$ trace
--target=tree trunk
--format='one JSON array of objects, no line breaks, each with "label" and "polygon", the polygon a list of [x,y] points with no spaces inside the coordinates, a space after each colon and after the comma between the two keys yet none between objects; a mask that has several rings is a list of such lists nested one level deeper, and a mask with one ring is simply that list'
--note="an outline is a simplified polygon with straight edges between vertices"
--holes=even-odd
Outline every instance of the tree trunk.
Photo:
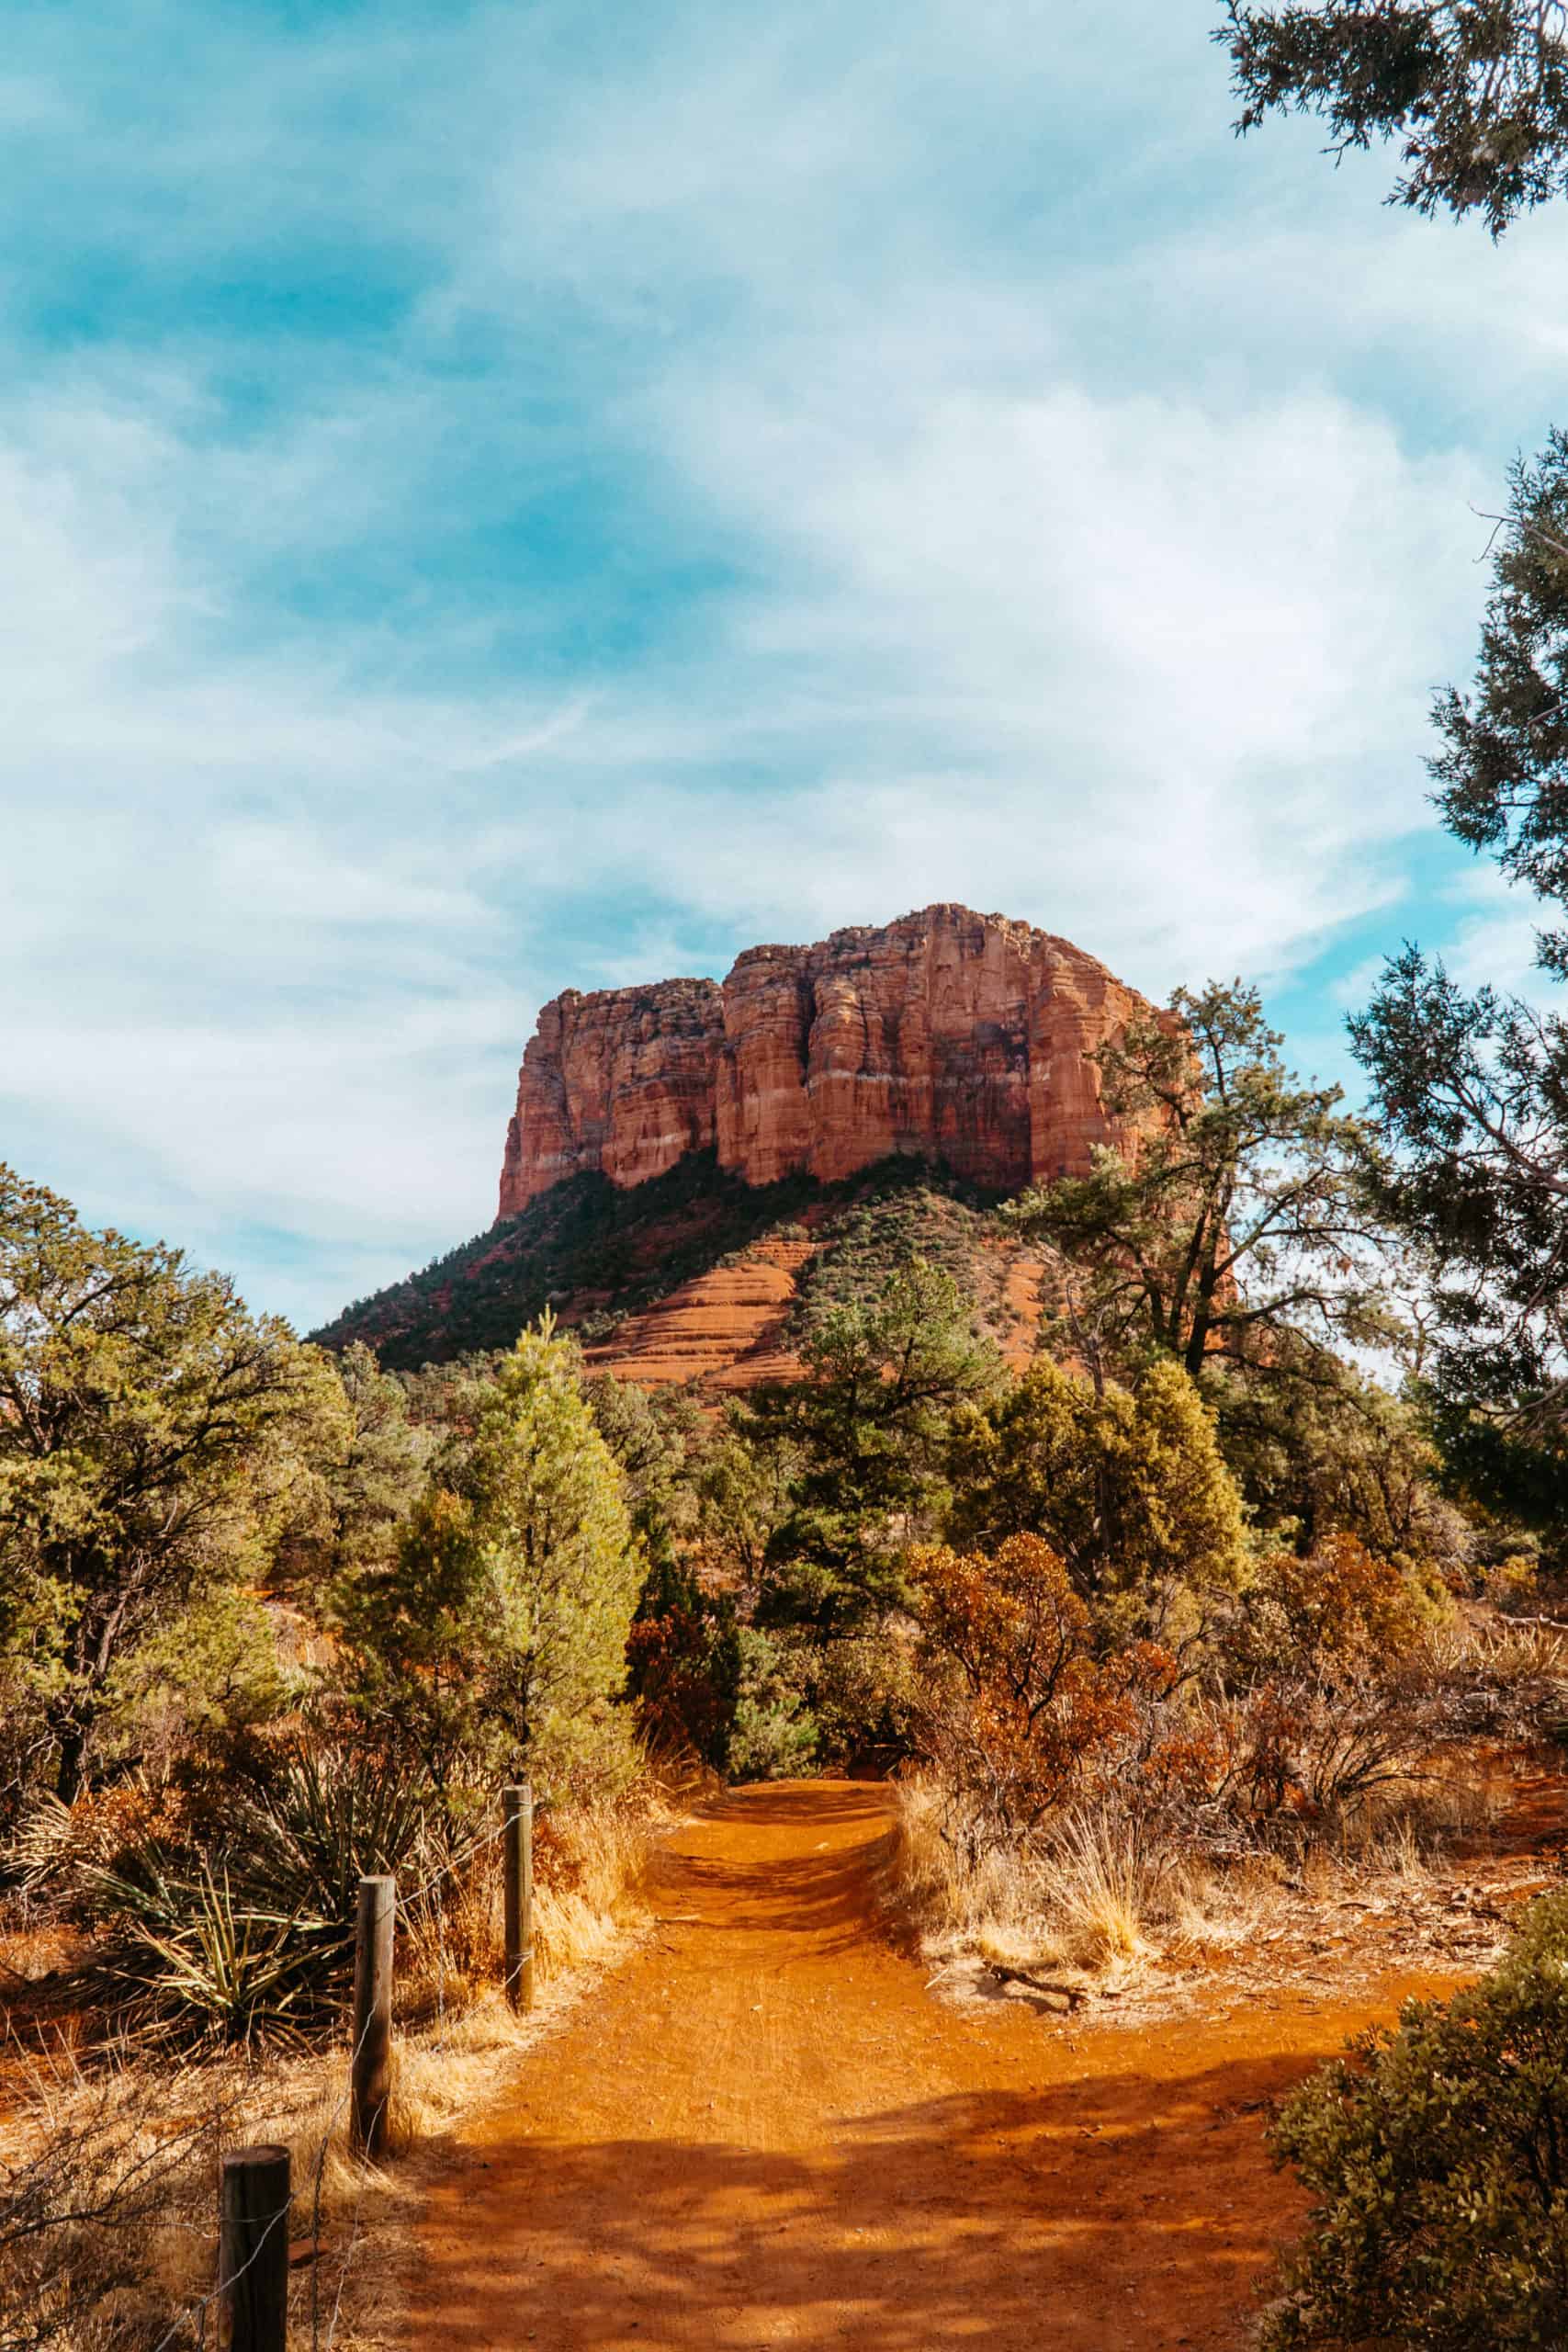
[{"label": "tree trunk", "polygon": [[63,1804],[71,1804],[81,1792],[83,1785],[83,1768],[87,1732],[86,1724],[73,1720],[58,1732],[58,1759],[54,1792]]}]

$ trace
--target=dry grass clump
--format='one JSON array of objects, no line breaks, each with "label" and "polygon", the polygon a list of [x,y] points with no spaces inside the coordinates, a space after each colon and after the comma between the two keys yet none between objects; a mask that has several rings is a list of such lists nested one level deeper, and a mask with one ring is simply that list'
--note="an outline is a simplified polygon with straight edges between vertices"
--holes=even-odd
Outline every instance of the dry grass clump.
[{"label": "dry grass clump", "polygon": [[1432,1698],[1451,1730],[1461,1735],[1484,1732],[1529,1742],[1561,1744],[1568,1734],[1568,1630],[1548,1622],[1513,1619],[1492,1609],[1473,1606],[1459,1609],[1426,1635],[1420,1665]]},{"label": "dry grass clump", "polygon": [[1479,1830],[1496,1808],[1497,1793],[1451,1765],[1415,1786],[1390,1792],[1339,1824],[1335,1833],[1282,1854],[1267,1847],[1213,1852],[1111,1797],[1067,1806],[1031,1831],[1007,1838],[934,1774],[915,1777],[899,1783],[894,1881],[901,1905],[931,1958],[962,1976],[965,1962],[1015,1971],[1046,1971],[1086,1990],[1125,1989],[1168,1954],[1235,1948],[1311,1928],[1310,1917],[1353,1894],[1385,1897],[1403,1907],[1430,1894],[1456,1837]]},{"label": "dry grass clump", "polygon": [[1168,1906],[1174,1864],[1146,1848],[1130,1821],[1103,1810],[1068,1814],[1054,1828],[1040,1860],[1041,1891],[1046,1916],[1058,1923],[1075,1955],[1091,1963],[1112,1964],[1143,1957],[1150,1949],[1146,1928]]},{"label": "dry grass clump", "polygon": [[[637,1895],[652,1836],[665,1817],[665,1799],[649,1782],[628,1794],[540,1812],[536,1822],[534,1920],[536,1985],[540,1991],[606,1959],[639,1912]],[[416,1904],[405,1922],[405,1955],[400,1965],[399,2013],[412,2025],[458,2016],[487,1997],[502,1973],[503,1961],[502,1866],[499,1842],[481,1845],[458,1882],[439,1883],[436,1900]]]},{"label": "dry grass clump", "polygon": [[1073,1808],[1031,1835],[1004,1842],[987,1833],[934,1778],[923,1775],[898,1784],[895,1874],[906,1912],[925,1935],[931,1956],[949,1961],[967,1952],[1009,1968],[1067,1968],[1087,1978],[1124,1977],[1165,1945],[1182,1938],[1216,1943],[1240,1939],[1268,1894],[1271,1875],[1244,1868],[1221,1874],[1194,1857],[1161,1848],[1129,1815],[1104,1803]]},{"label": "dry grass clump", "polygon": [[[0,2173],[0,2348],[17,2352],[141,2352],[158,2344],[182,2347],[218,2338],[211,2297],[215,2276],[217,2183],[222,2154],[236,2146],[267,2141],[288,2144],[293,2157],[294,2239],[320,2231],[329,2242],[362,2193],[361,2174],[347,2147],[344,2060],[333,2051],[262,2064],[234,2056],[171,2066],[119,2048],[90,2065],[66,2052],[17,2065]],[[303,2273],[297,2283],[296,2324],[309,2335],[310,2289],[321,2284]]]}]

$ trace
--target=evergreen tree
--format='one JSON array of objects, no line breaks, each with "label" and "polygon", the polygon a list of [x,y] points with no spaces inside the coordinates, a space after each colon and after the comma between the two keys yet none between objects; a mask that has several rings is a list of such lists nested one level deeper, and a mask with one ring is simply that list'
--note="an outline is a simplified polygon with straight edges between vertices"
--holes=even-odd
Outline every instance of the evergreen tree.
[{"label": "evergreen tree", "polygon": [[475,1391],[471,1429],[453,1433],[437,1456],[390,1573],[364,1578],[347,1598],[344,1628],[358,1657],[362,1699],[414,1741],[436,1784],[446,1787],[469,1769],[554,1770],[582,1752],[625,1680],[626,1643],[645,1571],[618,1469],[582,1391],[580,1352],[544,1318],[501,1363],[494,1383]]},{"label": "evergreen tree", "polygon": [[191,1270],[179,1251],[87,1229],[66,1201],[0,1166],[0,1659],[9,1704],[36,1721],[30,1760],[67,1800],[81,1789],[109,1689],[133,1650],[219,1585],[259,1578],[320,1463],[342,1440],[342,1398],[328,1358],[299,1342],[281,1320],[250,1316],[225,1278]]},{"label": "evergreen tree", "polygon": [[1352,1532],[1377,1555],[1456,1566],[1470,1555],[1472,1530],[1441,1489],[1442,1464],[1425,1415],[1411,1396],[1396,1396],[1324,1350],[1282,1339],[1269,1364],[1252,1369],[1217,1361],[1205,1369],[1201,1386],[1214,1413],[1218,1442],[1258,1528],[1303,1553],[1333,1530]]},{"label": "evergreen tree", "polygon": [[[1378,992],[1350,1030],[1391,1156],[1382,1178],[1382,1211],[1428,1266],[1435,1306],[1434,1343],[1425,1368],[1449,1459],[1480,1498],[1568,1540],[1568,1022],[1486,986],[1470,993],[1413,944],[1387,965]],[[1554,432],[1540,460],[1515,468],[1507,514],[1499,531],[1474,693],[1445,692],[1435,707],[1444,748],[1431,764],[1446,824],[1472,847],[1491,851],[1507,876],[1539,893],[1547,925],[1539,937],[1539,961],[1556,978],[1568,973],[1568,435]]]},{"label": "evergreen tree", "polygon": [[995,1400],[957,1416],[950,1461],[953,1498],[945,1532],[960,1549],[994,1552],[1012,1536],[1039,1536],[1059,1555],[1104,1645],[1143,1635],[1179,1639],[1197,1629],[1211,1600],[1241,1586],[1247,1568],[1242,1504],[1216,1442],[1213,1419],[1190,1378],[1168,1358],[1151,1362],[1132,1391],[1091,1382],[1043,1359]]},{"label": "evergreen tree", "polygon": [[1236,128],[1245,133],[1274,111],[1313,113],[1325,120],[1336,155],[1397,137],[1405,168],[1388,198],[1430,215],[1445,208],[1459,217],[1478,210],[1495,238],[1516,216],[1562,193],[1568,185],[1568,12],[1559,0],[1270,0],[1268,6],[1228,0],[1226,23],[1213,36],[1231,50],[1235,87],[1245,105]]},{"label": "evergreen tree", "polygon": [[1135,1019],[1099,1054],[1103,1106],[1129,1135],[1123,1148],[1099,1148],[1091,1172],[1027,1193],[1003,1214],[1061,1253],[1065,1261],[1066,1342],[1100,1377],[1153,1345],[1197,1374],[1213,1353],[1266,1354],[1280,1334],[1305,1329],[1324,1340],[1372,1339],[1387,1328],[1366,1178],[1369,1142],[1361,1125],[1340,1109],[1341,1090],[1303,1084],[1285,1069],[1256,991],[1239,982],[1173,992],[1169,1014]]},{"label": "evergreen tree", "polygon": [[[1445,747],[1430,764],[1445,824],[1467,846],[1492,854],[1506,876],[1538,894],[1558,922],[1568,906],[1568,433],[1554,429],[1536,461],[1517,460],[1510,472],[1508,503],[1493,539],[1493,586],[1483,621],[1479,665],[1472,695],[1451,688],[1438,696],[1433,714]],[[1541,937],[1541,961],[1550,971],[1568,973],[1568,933],[1555,928]]]},{"label": "evergreen tree", "polygon": [[777,1621],[811,1620],[821,1633],[839,1632],[900,1596],[902,1555],[929,1531],[942,1498],[946,1440],[951,1412],[964,1399],[982,1396],[999,1383],[1002,1366],[994,1347],[976,1331],[973,1309],[950,1273],[914,1257],[872,1299],[838,1306],[826,1315],[804,1343],[806,1377],[760,1395],[739,1423],[753,1443],[765,1449],[789,1445],[797,1454],[790,1508],[768,1539],[766,1587],[759,1614]]},{"label": "evergreen tree", "polygon": [[314,1487],[278,1545],[276,1581],[309,1606],[321,1611],[339,1584],[389,1566],[424,1482],[436,1432],[416,1426],[411,1416],[407,1384],[381,1369],[371,1349],[355,1340],[334,1359],[342,1392],[343,1419],[341,1441],[320,1463]]},{"label": "evergreen tree", "polygon": [[696,1501],[689,1468],[690,1456],[699,1449],[701,1422],[696,1407],[680,1389],[651,1390],[605,1372],[587,1383],[585,1391],[596,1425],[621,1470],[626,1502],[650,1567],[671,1566],[675,1560],[677,1541],[690,1533],[696,1516]]}]

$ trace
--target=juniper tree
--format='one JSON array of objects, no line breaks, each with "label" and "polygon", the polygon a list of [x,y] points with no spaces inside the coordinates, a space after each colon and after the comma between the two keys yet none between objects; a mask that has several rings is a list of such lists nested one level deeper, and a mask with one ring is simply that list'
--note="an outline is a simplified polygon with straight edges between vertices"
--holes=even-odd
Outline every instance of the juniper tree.
[{"label": "juniper tree", "polygon": [[1426,212],[1480,213],[1495,238],[1519,214],[1568,189],[1568,10],[1560,0],[1276,0],[1272,6],[1229,0],[1226,22],[1213,36],[1231,51],[1235,87],[1244,102],[1236,130],[1248,131],[1275,111],[1315,114],[1325,122],[1336,156],[1392,138],[1400,141],[1404,170],[1387,199]]},{"label": "juniper tree", "polygon": [[1101,1642],[1190,1633],[1217,1595],[1235,1590],[1244,1578],[1246,1556],[1242,1502],[1216,1443],[1213,1422],[1193,1383],[1168,1359],[1149,1363],[1131,1391],[1111,1384],[1098,1391],[1089,1381],[1042,1358],[1022,1378],[985,1405],[959,1410],[949,1461],[953,1498],[943,1532],[959,1548],[992,1550],[1015,1535],[1041,1536],[1064,1561],[1074,1589],[1091,1612]]},{"label": "juniper tree", "polygon": [[438,1785],[447,1785],[468,1764],[492,1769],[553,1769],[580,1751],[625,1679],[626,1642],[645,1569],[616,1464],[582,1390],[580,1351],[546,1319],[501,1361],[494,1380],[473,1388],[471,1427],[454,1431],[436,1456],[389,1573],[370,1576],[344,1599],[344,1629],[355,1658],[361,1702],[412,1741]]},{"label": "juniper tree", "polygon": [[299,1342],[283,1321],[250,1315],[225,1277],[191,1269],[179,1250],[88,1229],[67,1201],[0,1166],[0,1665],[8,1709],[36,1724],[30,1769],[47,1770],[63,1799],[80,1790],[110,1687],[139,1644],[162,1632],[216,1587],[262,1576],[276,1535],[342,1433],[341,1393],[327,1358]]},{"label": "juniper tree", "polygon": [[[1568,1025],[1562,1014],[1485,986],[1471,992],[1415,945],[1390,961],[1370,1007],[1351,1023],[1353,1047],[1370,1077],[1372,1104],[1391,1150],[1382,1182],[1382,1209],[1430,1268],[1436,1316],[1427,1374],[1450,1458],[1481,1498],[1568,1535]],[[1568,435],[1554,431],[1539,460],[1517,465],[1494,548],[1494,579],[1472,692],[1445,691],[1434,707],[1443,748],[1430,764],[1445,824],[1470,847],[1491,852],[1506,876],[1537,893],[1543,919],[1537,960],[1556,980],[1568,975]]]},{"label": "juniper tree", "polygon": [[1128,1136],[1122,1148],[1099,1148],[1090,1172],[1028,1192],[1004,1212],[1012,1224],[1057,1250],[1065,1261],[1066,1342],[1099,1374],[1148,1347],[1175,1357],[1196,1377],[1213,1353],[1266,1355],[1276,1334],[1305,1330],[1322,1341],[1370,1340],[1386,1328],[1376,1225],[1365,1180],[1370,1140],[1361,1124],[1343,1111],[1340,1089],[1303,1083],[1285,1068],[1256,990],[1237,983],[1173,992],[1169,1012],[1135,1019],[1099,1053],[1103,1106]]},{"label": "juniper tree", "polygon": [[761,1393],[737,1424],[752,1443],[792,1463],[790,1507],[769,1534],[761,1614],[813,1621],[821,1633],[840,1632],[898,1598],[902,1555],[927,1532],[943,1496],[943,1467],[950,1415],[961,1401],[983,1396],[999,1382],[1002,1367],[994,1346],[977,1331],[974,1309],[951,1274],[917,1256],[892,1275],[874,1298],[834,1307],[804,1341],[805,1379]]}]

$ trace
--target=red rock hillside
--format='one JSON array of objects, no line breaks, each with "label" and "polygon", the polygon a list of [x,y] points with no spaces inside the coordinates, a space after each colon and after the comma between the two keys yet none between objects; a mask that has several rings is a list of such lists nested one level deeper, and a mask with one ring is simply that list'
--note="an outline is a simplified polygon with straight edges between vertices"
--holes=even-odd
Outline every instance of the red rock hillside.
[{"label": "red rock hillside", "polygon": [[881,928],[850,927],[812,946],[760,946],[742,953],[724,984],[689,978],[586,994],[570,989],[546,1005],[525,1052],[502,1165],[498,1217],[504,1220],[561,1179],[593,1170],[627,1187],[660,1174],[690,1151],[716,1147],[720,1166],[758,1185],[801,1171],[830,1183],[895,1152],[936,1156],[971,1181],[1006,1190],[1086,1167],[1093,1144],[1119,1139],[1100,1105],[1093,1050],[1147,1004],[1089,954],[1030,925],[943,902]]}]

